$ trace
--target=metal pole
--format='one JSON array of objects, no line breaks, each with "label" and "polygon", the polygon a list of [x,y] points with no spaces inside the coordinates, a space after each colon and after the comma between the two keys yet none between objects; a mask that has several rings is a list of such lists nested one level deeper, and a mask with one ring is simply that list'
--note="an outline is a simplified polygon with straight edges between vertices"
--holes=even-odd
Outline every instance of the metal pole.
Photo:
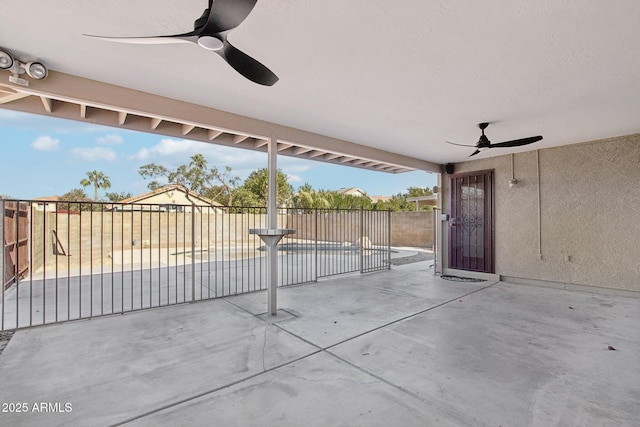
[{"label": "metal pole", "polygon": [[437,243],[438,237],[438,226],[439,208],[435,207],[433,210],[433,240],[432,248],[434,256],[433,273],[435,277],[437,272],[438,262],[438,241]]},{"label": "metal pole", "polygon": [[192,208],[191,206],[192,211],[191,220],[191,272],[192,302],[196,301],[195,300],[195,237],[196,233],[195,222],[195,218],[196,206],[192,201]]},{"label": "metal pole", "polygon": [[[268,192],[267,215],[268,228],[273,229],[277,229],[277,139],[273,137],[269,140],[268,147]],[[274,245],[268,248],[268,310],[270,315],[275,316],[277,311],[277,282],[278,278],[277,265],[277,246]]]},{"label": "metal pole", "polygon": [[392,218],[391,209],[388,209],[387,231],[388,232],[387,245],[387,252],[388,256],[387,261],[387,269],[391,269],[391,239],[392,235],[391,228],[391,222]]},{"label": "metal pole", "polygon": [[15,202],[14,221],[15,241],[14,245],[15,255],[14,276],[14,280],[16,288],[16,328],[20,327],[19,326],[19,292],[20,288],[19,279],[19,267],[20,263],[19,250],[19,212],[20,202],[19,200]]},{"label": "metal pole", "polygon": [[363,249],[364,243],[364,227],[363,223],[364,215],[363,208],[361,205],[359,215],[359,268],[361,275],[364,270],[363,260],[364,253]]},{"label": "metal pole", "polygon": [[318,210],[316,207],[314,210],[314,282],[318,282]]}]

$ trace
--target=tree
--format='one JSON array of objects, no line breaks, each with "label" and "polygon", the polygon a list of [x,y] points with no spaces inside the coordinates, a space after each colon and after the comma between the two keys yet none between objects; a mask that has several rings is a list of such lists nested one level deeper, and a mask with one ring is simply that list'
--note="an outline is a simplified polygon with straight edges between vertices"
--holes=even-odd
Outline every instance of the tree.
[{"label": "tree", "polygon": [[105,192],[105,197],[110,201],[115,203],[125,199],[131,198],[132,194],[127,192],[123,192],[119,193],[115,192],[107,192],[106,194]]},{"label": "tree", "polygon": [[[252,172],[247,178],[242,185],[234,191],[235,206],[266,206],[268,195],[268,171],[265,167]],[[289,205],[293,195],[293,188],[288,182],[287,175],[278,169],[276,173],[277,191],[277,206]]]},{"label": "tree", "polygon": [[414,211],[416,206],[412,203],[407,201],[407,199],[405,195],[399,193],[391,197],[391,199],[387,201],[381,201],[374,204],[373,209],[376,210],[390,210],[394,212],[403,211]]},{"label": "tree", "polygon": [[408,187],[407,190],[406,197],[416,197],[433,195],[433,194],[432,190],[428,187]]},{"label": "tree", "polygon": [[202,154],[195,154],[189,163],[178,166],[175,170],[171,170],[162,165],[152,163],[144,165],[139,168],[139,173],[142,177],[154,179],[148,185],[148,189],[155,190],[162,186],[156,179],[161,177],[167,180],[171,184],[180,184],[189,190],[222,204],[231,205],[233,201],[233,193],[239,179],[238,177],[231,176],[232,169],[227,165],[222,171],[215,167],[209,167],[207,162]]},{"label": "tree", "polygon": [[61,196],[60,200],[57,204],[57,209],[70,212],[75,211],[89,211],[93,209],[97,210],[101,206],[91,204],[92,200],[88,197],[84,190],[80,188],[76,188],[69,191]]},{"label": "tree", "polygon": [[336,209],[371,209],[372,205],[371,199],[367,196],[361,196],[346,194],[336,191],[332,191],[324,193],[329,201],[331,208]]},{"label": "tree", "polygon": [[81,180],[80,183],[83,187],[86,187],[92,185],[94,186],[94,201],[98,201],[98,188],[105,190],[111,187],[111,184],[108,177],[104,173],[99,171],[94,170],[86,173],[88,177]]},{"label": "tree", "polygon": [[297,192],[293,196],[293,206],[299,209],[325,209],[330,207],[330,201],[325,191],[317,191],[312,188],[310,184],[306,183],[304,185],[300,186]]},{"label": "tree", "polygon": [[[417,197],[433,195],[432,190],[428,187],[408,187],[405,193],[400,193],[393,196],[389,201],[379,202],[374,205],[374,209],[379,210],[404,211],[416,211],[416,206],[414,202],[409,202],[406,198],[413,197]],[[419,206],[418,210],[432,210],[432,206]]]}]

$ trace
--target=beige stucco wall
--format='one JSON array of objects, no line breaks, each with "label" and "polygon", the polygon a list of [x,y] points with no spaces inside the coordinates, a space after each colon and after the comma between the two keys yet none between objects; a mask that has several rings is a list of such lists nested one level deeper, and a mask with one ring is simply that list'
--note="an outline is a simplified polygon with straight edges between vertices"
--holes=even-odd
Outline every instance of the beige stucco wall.
[{"label": "beige stucco wall", "polygon": [[[169,248],[176,252],[191,250],[191,214],[158,212],[90,212],[86,211],[78,214],[50,213],[46,214],[46,226],[43,212],[36,212],[33,225],[39,230],[32,241],[32,250],[34,259],[33,272],[42,273],[42,268],[45,263],[47,268],[45,272],[48,276],[55,274],[57,268],[61,271],[82,267],[88,270],[91,265],[102,267],[111,265],[113,252],[130,250],[151,253],[154,249]],[[195,248],[214,249],[224,252],[226,259],[251,251],[263,244],[258,236],[249,234],[249,228],[263,228],[266,223],[266,215],[254,214],[225,214],[221,213],[206,215],[194,214],[195,222]],[[278,226],[283,227],[286,220],[279,215]],[[54,251],[56,243],[62,252],[57,257]],[[54,243],[54,231],[59,241]]]},{"label": "beige stucco wall", "polygon": [[[317,231],[314,225],[316,219],[314,214],[289,215],[287,219],[287,228],[297,229],[294,238],[313,240],[317,234],[319,241],[355,243],[360,237],[360,212],[340,212],[342,213],[318,214],[318,219]],[[391,212],[391,246],[433,247],[433,211],[419,211],[417,212]],[[388,213],[384,211],[370,211],[365,213],[364,219],[365,223],[364,235],[374,244],[379,245],[386,244],[388,239],[386,223]]]},{"label": "beige stucco wall", "polygon": [[417,211],[415,212],[393,212],[391,215],[391,246],[426,247],[433,248],[434,211]]},{"label": "beige stucco wall", "polygon": [[[516,187],[510,189],[508,182],[511,177],[511,155],[456,164],[455,173],[489,169],[494,169],[495,209],[495,272],[501,275],[514,278],[636,291],[640,291],[640,180],[640,134],[555,148],[539,150],[541,235],[538,226],[538,200],[537,151],[514,154]],[[448,178],[444,177],[444,200],[448,200]],[[540,237],[542,258],[538,256]],[[449,211],[448,201],[443,207],[445,212]]]}]

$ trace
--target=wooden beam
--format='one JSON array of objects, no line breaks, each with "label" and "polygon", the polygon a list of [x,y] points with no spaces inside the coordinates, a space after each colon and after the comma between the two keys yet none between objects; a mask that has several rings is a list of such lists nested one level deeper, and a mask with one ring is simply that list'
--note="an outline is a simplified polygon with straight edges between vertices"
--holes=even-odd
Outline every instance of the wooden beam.
[{"label": "wooden beam", "polygon": [[296,156],[297,155],[303,154],[313,150],[314,149],[303,147],[298,147],[293,150],[293,152]]},{"label": "wooden beam", "polygon": [[268,142],[270,141],[266,140],[259,139],[255,141],[254,146],[255,148],[259,148],[264,146],[268,144]]},{"label": "wooden beam", "polygon": [[293,146],[292,144],[280,143],[278,145],[278,152],[280,152],[292,147]]},{"label": "wooden beam", "polygon": [[233,138],[233,142],[236,144],[238,144],[243,141],[247,139],[249,137],[245,135],[235,135]]},{"label": "wooden beam", "polygon": [[125,112],[120,111],[119,113],[118,111],[118,122],[120,126],[123,126],[125,124],[127,116],[127,113]]},{"label": "wooden beam", "polygon": [[45,111],[50,114],[53,112],[53,102],[51,98],[49,98],[41,96],[40,98],[44,107]]},{"label": "wooden beam", "polygon": [[87,117],[87,105],[85,104],[80,104],[80,114],[81,118],[86,119]]},{"label": "wooden beam", "polygon": [[152,117],[150,121],[150,129],[154,130],[158,128],[162,121],[162,119]]},{"label": "wooden beam", "polygon": [[209,140],[213,140],[217,138],[219,136],[225,132],[217,130],[210,129],[209,131],[208,129],[208,138]]},{"label": "wooden beam", "polygon": [[187,124],[183,124],[182,127],[182,135],[186,135],[190,133],[195,127],[195,125]]},{"label": "wooden beam", "polygon": [[[8,95],[4,96],[0,98],[0,104],[4,104],[18,100],[30,96],[29,94],[26,94],[18,92],[19,93],[12,93]],[[7,93],[9,92],[4,92]]]},{"label": "wooden beam", "polygon": [[366,163],[372,163],[370,162],[372,161],[363,159],[359,159],[355,161],[354,160],[353,165],[362,165]]}]

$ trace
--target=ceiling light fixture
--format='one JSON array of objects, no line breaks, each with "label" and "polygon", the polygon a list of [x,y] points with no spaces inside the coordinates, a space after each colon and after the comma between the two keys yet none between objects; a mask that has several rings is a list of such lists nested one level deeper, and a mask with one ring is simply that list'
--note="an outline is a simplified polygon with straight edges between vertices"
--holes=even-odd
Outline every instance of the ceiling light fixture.
[{"label": "ceiling light fixture", "polygon": [[14,57],[12,54],[5,50],[0,49],[0,69],[11,71],[12,75],[8,78],[10,82],[24,86],[28,86],[29,82],[26,80],[21,78],[20,76],[26,73],[30,78],[37,80],[41,80],[47,77],[48,71],[45,65],[38,61],[23,62]]},{"label": "ceiling light fixture", "polygon": [[36,61],[32,61],[25,64],[25,69],[27,74],[32,78],[37,80],[41,80],[47,77],[48,71],[46,67],[41,63]]},{"label": "ceiling light fixture", "polygon": [[0,69],[9,69],[13,66],[14,62],[13,58],[9,53],[2,50],[0,50]]}]

